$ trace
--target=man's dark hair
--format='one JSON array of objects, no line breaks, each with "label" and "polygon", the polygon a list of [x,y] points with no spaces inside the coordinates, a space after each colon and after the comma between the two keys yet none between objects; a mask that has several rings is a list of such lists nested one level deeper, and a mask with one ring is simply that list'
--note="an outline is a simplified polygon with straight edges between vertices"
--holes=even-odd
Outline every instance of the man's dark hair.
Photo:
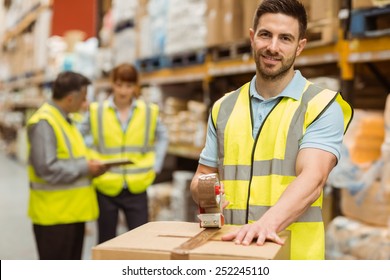
[{"label": "man's dark hair", "polygon": [[75,91],[79,91],[82,87],[87,86],[91,84],[91,81],[86,77],[78,73],[68,71],[59,74],[56,79],[53,83],[52,88],[52,98],[56,100],[61,100],[72,92]]},{"label": "man's dark hair", "polygon": [[299,39],[304,39],[307,27],[307,14],[305,8],[302,3],[297,0],[264,0],[258,7],[255,14],[253,24],[253,29],[256,30],[260,17],[266,13],[270,13],[274,14],[281,13],[285,15],[290,16],[298,20],[299,26]]}]

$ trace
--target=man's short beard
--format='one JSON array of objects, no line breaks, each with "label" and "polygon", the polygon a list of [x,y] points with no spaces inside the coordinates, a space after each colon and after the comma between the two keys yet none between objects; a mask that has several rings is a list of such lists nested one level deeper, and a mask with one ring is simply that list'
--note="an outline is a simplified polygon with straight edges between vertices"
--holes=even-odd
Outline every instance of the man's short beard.
[{"label": "man's short beard", "polygon": [[263,79],[269,81],[275,81],[280,80],[286,76],[291,68],[294,64],[295,60],[295,56],[289,61],[287,61],[287,65],[282,65],[282,68],[277,72],[272,74],[268,74],[264,71],[263,70],[260,64],[260,60],[261,52],[259,56],[257,56],[257,52],[253,51],[253,55],[255,59],[256,66],[257,72],[261,77]]}]

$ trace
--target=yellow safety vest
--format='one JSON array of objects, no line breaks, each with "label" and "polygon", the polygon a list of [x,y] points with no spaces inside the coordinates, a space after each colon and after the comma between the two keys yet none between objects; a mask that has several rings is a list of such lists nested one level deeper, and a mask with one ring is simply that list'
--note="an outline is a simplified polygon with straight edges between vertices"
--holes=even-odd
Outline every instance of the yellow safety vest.
[{"label": "yellow safety vest", "polygon": [[[344,113],[344,129],[346,130],[352,117],[352,109],[339,93],[320,88],[308,82],[299,100],[286,97],[282,98],[265,119],[255,141],[252,136],[251,110],[249,88],[251,84],[248,83],[238,90],[226,95],[215,103],[212,110],[212,118],[216,129],[218,141],[219,174],[224,184],[226,198],[230,203],[224,212],[226,223],[231,224],[244,224],[256,221],[272,206],[276,203],[289,184],[296,178],[295,166],[299,147],[299,141],[305,133],[308,126],[318,118],[325,109],[334,101],[339,103]],[[291,233],[291,259],[324,259],[324,229],[322,217],[322,194],[301,217],[287,228]]]},{"label": "yellow safety vest", "polygon": [[[28,171],[30,183],[29,215],[34,224],[45,225],[51,225],[72,223],[89,221],[97,218],[99,213],[96,194],[89,177],[84,177],[72,183],[50,184],[36,174],[34,167],[30,163],[28,167]],[[28,120],[27,127],[37,123],[41,120],[46,120],[53,129],[56,138],[57,146],[57,158],[63,160],[69,160],[69,165],[74,160],[79,160],[88,157],[88,151],[84,143],[82,136],[74,124],[69,124],[56,107],[46,103]],[[30,143],[28,143],[28,150],[30,151]]]},{"label": "yellow safety vest", "polygon": [[133,113],[131,120],[124,132],[113,108],[110,106],[108,101],[101,103],[92,103],[90,107],[90,116],[91,130],[97,152],[101,155],[101,159],[129,159],[135,163],[133,164],[110,168],[108,172],[99,177],[94,179],[93,183],[100,192],[109,196],[115,196],[119,194],[123,188],[125,181],[130,192],[135,193],[142,193],[151,185],[155,178],[154,164],[155,162],[155,149],[154,144],[158,113],[158,106],[154,104],[147,104],[141,100],[137,100],[136,106]]}]

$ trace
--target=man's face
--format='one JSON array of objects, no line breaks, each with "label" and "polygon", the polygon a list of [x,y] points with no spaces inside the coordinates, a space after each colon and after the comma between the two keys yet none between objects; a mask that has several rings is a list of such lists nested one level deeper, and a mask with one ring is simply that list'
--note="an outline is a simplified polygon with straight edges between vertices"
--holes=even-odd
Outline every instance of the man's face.
[{"label": "man's face", "polygon": [[84,103],[86,102],[87,88],[86,86],[83,87],[79,90],[81,91],[75,91],[72,95],[70,112],[79,112]]},{"label": "man's face", "polygon": [[253,54],[257,69],[257,74],[266,80],[278,80],[284,77],[291,71],[293,71],[293,66],[295,59],[302,51],[306,43],[306,39],[299,40],[299,27],[298,20],[292,17],[282,14],[274,14],[268,13],[261,16],[256,30],[250,29],[251,44],[253,50]]}]

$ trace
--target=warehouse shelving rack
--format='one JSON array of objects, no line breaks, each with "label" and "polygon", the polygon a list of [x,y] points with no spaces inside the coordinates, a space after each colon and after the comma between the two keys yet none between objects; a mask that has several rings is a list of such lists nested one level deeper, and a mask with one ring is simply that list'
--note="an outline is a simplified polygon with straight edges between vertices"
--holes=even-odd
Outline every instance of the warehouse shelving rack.
[{"label": "warehouse shelving rack", "polygon": [[[390,36],[359,38],[346,38],[344,30],[340,29],[337,42],[318,45],[305,49],[296,61],[296,67],[319,66],[326,64],[337,64],[342,81],[340,90],[344,93],[353,92],[353,83],[355,76],[355,63],[368,63],[371,69],[376,75],[383,85],[389,85],[388,81],[372,63],[390,60]],[[182,83],[201,83],[204,93],[203,102],[211,106],[210,85],[216,78],[235,75],[255,73],[255,63],[249,52],[229,59],[214,60],[211,53],[206,53],[203,63],[171,68],[162,68],[155,71],[141,72],[141,82],[142,86],[157,85],[166,85]],[[28,73],[0,83],[3,90],[10,92],[29,86],[42,86],[51,82],[45,79],[44,70]],[[48,1],[49,4],[36,6],[27,14],[19,20],[16,26],[6,32],[1,43],[2,47],[18,36],[36,20],[41,12],[51,8],[53,1]],[[200,152],[199,148],[183,146],[173,146],[168,149],[170,153],[197,160]],[[26,104],[15,104],[15,107],[28,107],[35,108],[40,105],[40,101],[32,102],[26,101]],[[110,87],[106,80],[95,82],[95,87]],[[353,94],[346,97],[353,103]]]}]

